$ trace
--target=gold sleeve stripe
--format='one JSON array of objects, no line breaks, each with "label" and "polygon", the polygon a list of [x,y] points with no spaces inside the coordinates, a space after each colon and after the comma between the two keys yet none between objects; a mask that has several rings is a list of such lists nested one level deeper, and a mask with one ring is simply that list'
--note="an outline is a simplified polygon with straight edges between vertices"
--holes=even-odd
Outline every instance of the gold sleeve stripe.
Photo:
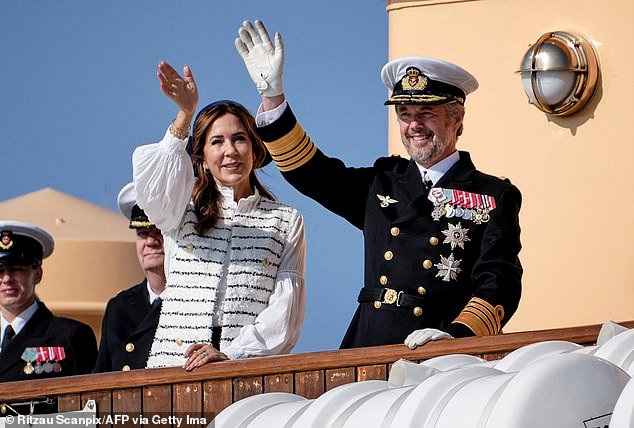
[{"label": "gold sleeve stripe", "polygon": [[494,307],[486,301],[480,298],[473,297],[468,303],[459,315],[454,322],[465,325],[474,332],[477,336],[481,336],[498,334],[501,330],[501,322],[504,316],[504,308],[500,305]]},{"label": "gold sleeve stripe", "polygon": [[266,146],[275,162],[281,171],[290,171],[303,165],[311,159],[316,152],[316,148],[311,140],[305,132],[299,123],[296,123],[292,130],[287,134],[277,140],[270,142],[265,142]]},{"label": "gold sleeve stripe", "polygon": [[294,161],[297,158],[302,156],[313,148],[314,146],[309,138],[305,133],[301,140],[298,144],[288,151],[280,154],[272,155],[273,158],[278,165],[283,164],[287,164]]}]

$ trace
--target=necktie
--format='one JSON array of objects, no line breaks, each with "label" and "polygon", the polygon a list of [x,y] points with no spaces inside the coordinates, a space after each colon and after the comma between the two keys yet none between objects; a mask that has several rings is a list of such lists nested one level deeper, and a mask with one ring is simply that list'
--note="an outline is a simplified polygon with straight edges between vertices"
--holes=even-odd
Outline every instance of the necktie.
[{"label": "necktie", "polygon": [[4,332],[3,338],[2,341],[2,349],[3,351],[6,347],[11,341],[15,335],[15,332],[11,325],[8,325]]},{"label": "necktie", "polygon": [[162,299],[159,297],[158,297],[152,302],[151,306],[151,310],[153,311],[157,309],[157,308],[160,309],[162,303]]},{"label": "necktie", "polygon": [[423,182],[423,183],[427,192],[433,187],[433,184],[431,180],[428,175],[427,171],[424,171]]}]

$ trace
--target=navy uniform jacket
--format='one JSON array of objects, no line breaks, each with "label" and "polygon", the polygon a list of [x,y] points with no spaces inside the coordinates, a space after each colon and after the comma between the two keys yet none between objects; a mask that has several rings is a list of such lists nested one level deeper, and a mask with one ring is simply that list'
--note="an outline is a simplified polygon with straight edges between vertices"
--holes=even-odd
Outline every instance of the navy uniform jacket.
[{"label": "navy uniform jacket", "polygon": [[102,323],[102,332],[95,372],[105,372],[144,368],[146,364],[160,314],[160,306],[151,307],[145,279],[143,282],[119,293],[108,302]]},{"label": "navy uniform jacket", "polygon": [[[55,316],[42,302],[38,301],[38,309],[24,327],[0,353],[0,382],[30,380],[90,373],[94,365],[97,355],[97,345],[95,335],[90,326],[75,320]],[[59,372],[25,374],[23,370],[26,364],[22,357],[26,347],[50,347],[64,347],[65,359],[59,362],[62,368]]]},{"label": "navy uniform jacket", "polygon": [[348,168],[338,159],[327,157],[315,147],[288,107],[277,121],[258,129],[284,177],[296,188],[363,231],[365,244],[365,277],[359,297],[359,305],[342,343],[343,348],[402,343],[409,333],[417,329],[434,328],[445,331],[455,337],[497,334],[517,309],[520,299],[522,270],[518,257],[521,246],[518,216],[521,203],[521,193],[510,182],[477,171],[467,152],[460,152],[460,160],[436,183],[435,188],[452,189],[463,195],[479,195],[490,203],[495,201],[495,208],[480,212],[479,219],[458,217],[430,201],[415,162],[398,157],[380,158],[369,168]]}]

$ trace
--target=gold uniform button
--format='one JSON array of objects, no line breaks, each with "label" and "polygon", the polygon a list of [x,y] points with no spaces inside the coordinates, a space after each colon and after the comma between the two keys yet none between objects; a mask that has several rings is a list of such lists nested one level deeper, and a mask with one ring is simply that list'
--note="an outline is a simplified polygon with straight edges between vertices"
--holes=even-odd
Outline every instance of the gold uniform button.
[{"label": "gold uniform button", "polygon": [[383,304],[379,301],[375,301],[374,303],[374,307],[377,309],[379,309],[382,305]]},{"label": "gold uniform button", "polygon": [[265,267],[268,267],[271,263],[269,259],[268,258],[264,258],[262,262]]},{"label": "gold uniform button", "polygon": [[400,234],[400,229],[397,227],[392,227],[390,231],[392,236],[396,237],[397,236]]},{"label": "gold uniform button", "polygon": [[134,344],[132,343],[128,343],[125,348],[127,352],[133,352],[135,348]]},{"label": "gold uniform button", "polygon": [[421,307],[415,307],[413,310],[413,314],[418,317],[422,315],[423,311]]},{"label": "gold uniform button", "polygon": [[393,253],[389,250],[385,252],[384,255],[385,260],[389,260],[388,261],[392,259],[393,257]]},{"label": "gold uniform button", "polygon": [[424,287],[420,286],[419,286],[417,290],[420,295],[425,295],[426,293],[426,289]]},{"label": "gold uniform button", "polygon": [[186,251],[191,253],[193,251],[194,247],[192,243],[188,243],[186,247]]},{"label": "gold uniform button", "polygon": [[381,285],[387,285],[388,281],[388,280],[387,276],[383,275],[379,277],[379,280]]},{"label": "gold uniform button", "polygon": [[433,246],[437,245],[439,242],[438,238],[433,236],[429,238],[429,243]]},{"label": "gold uniform button", "polygon": [[177,339],[176,342],[177,346],[181,346],[183,342],[182,339]]},{"label": "gold uniform button", "polygon": [[130,366],[129,365],[125,365],[122,367],[122,371],[128,371],[130,370]]},{"label": "gold uniform button", "polygon": [[423,261],[423,268],[426,269],[431,269],[433,265],[433,264],[429,259]]}]

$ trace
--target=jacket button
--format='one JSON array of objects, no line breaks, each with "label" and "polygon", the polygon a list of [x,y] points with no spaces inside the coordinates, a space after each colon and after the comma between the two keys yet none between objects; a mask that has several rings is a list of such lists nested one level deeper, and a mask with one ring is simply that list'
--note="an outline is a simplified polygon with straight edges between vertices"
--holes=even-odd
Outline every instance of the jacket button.
[{"label": "jacket button", "polygon": [[375,301],[374,303],[374,307],[377,309],[379,309],[382,305],[383,304],[379,301]]},{"label": "jacket button", "polygon": [[433,246],[437,245],[439,242],[438,238],[433,236],[429,238],[429,243]]},{"label": "jacket button", "polygon": [[133,352],[135,348],[134,344],[132,343],[128,343],[125,348],[127,352]]},{"label": "jacket button", "polygon": [[181,340],[180,338],[176,340],[176,342],[177,346],[181,346],[183,342],[182,339]]},{"label": "jacket button", "polygon": [[413,314],[418,317],[422,315],[423,311],[421,307],[415,307],[413,310]]},{"label": "jacket button", "polygon": [[192,243],[188,243],[186,247],[186,251],[190,253],[193,251],[194,247]]},{"label": "jacket button", "polygon": [[262,262],[265,267],[268,267],[271,263],[269,259],[268,258],[264,258]]},{"label": "jacket button", "polygon": [[420,286],[419,286],[417,290],[420,295],[425,295],[426,293],[426,289],[424,287]]},{"label": "jacket button", "polygon": [[130,366],[129,365],[125,365],[122,367],[122,371],[128,371],[130,370]]},{"label": "jacket button", "polygon": [[389,250],[385,252],[384,255],[385,260],[389,260],[388,261],[392,259],[393,257],[393,253]]},{"label": "jacket button", "polygon": [[379,280],[381,285],[387,285],[388,281],[388,280],[387,276],[383,275],[379,277]]},{"label": "jacket button", "polygon": [[390,231],[391,235],[395,237],[399,235],[400,233],[400,229],[397,227],[392,227]]},{"label": "jacket button", "polygon": [[423,268],[426,269],[431,269],[433,265],[431,261],[427,259],[423,261]]}]

